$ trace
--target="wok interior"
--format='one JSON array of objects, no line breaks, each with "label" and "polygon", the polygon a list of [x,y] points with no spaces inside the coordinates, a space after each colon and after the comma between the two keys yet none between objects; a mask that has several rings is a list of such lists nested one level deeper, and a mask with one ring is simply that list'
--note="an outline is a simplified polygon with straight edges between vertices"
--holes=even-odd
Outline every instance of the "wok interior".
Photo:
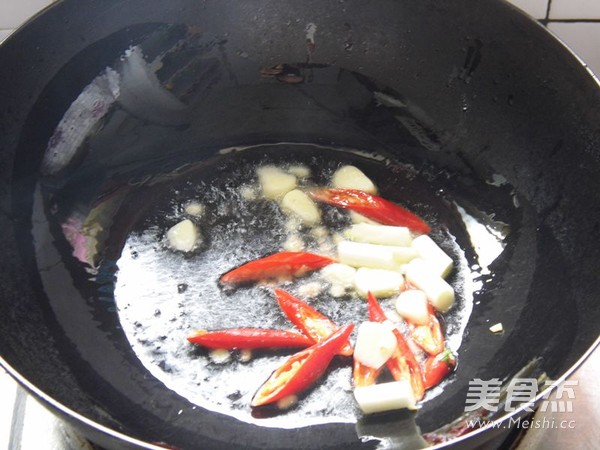
[{"label": "wok interior", "polygon": [[[119,310],[120,324],[135,353],[152,374],[192,403],[263,426],[288,428],[328,422],[355,422],[359,415],[350,392],[351,366],[348,359],[338,358],[331,373],[292,410],[266,418],[264,411],[249,409],[250,400],[261,383],[290,352],[260,352],[248,362],[239,361],[236,353],[227,364],[213,364],[208,352],[192,347],[184,338],[195,330],[249,327],[284,329],[290,326],[275,301],[272,284],[223,288],[217,283],[220,276],[232,268],[283,248],[290,234],[286,229],[287,218],[273,201],[245,197],[244,192],[256,182],[255,170],[262,165],[273,164],[283,167],[288,164],[309,168],[313,176],[300,182],[304,186],[325,185],[335,170],[343,164],[355,164],[376,180],[386,198],[402,198],[414,210],[419,209],[430,223],[443,221],[444,227],[433,234],[455,261],[455,271],[450,280],[456,288],[457,304],[444,318],[448,349],[458,351],[473,305],[475,294],[490,276],[470,268],[477,265],[462,219],[454,204],[425,178],[391,160],[383,162],[344,151],[306,145],[278,144],[254,147],[193,166],[175,180],[159,188],[145,186],[127,203],[125,217],[144,209],[134,226],[128,229],[114,229],[110,237],[126,244],[107,265],[118,269],[114,291],[114,301]],[[280,282],[282,288],[307,301],[338,324],[360,323],[368,317],[365,301],[353,294],[333,298],[317,272],[291,282]],[[202,234],[202,242],[197,250],[187,255],[174,253],[164,242],[165,230],[186,217],[183,206],[192,199],[201,200],[205,206],[202,217],[194,218]],[[306,244],[306,250],[315,253],[336,256],[333,233],[340,233],[351,224],[347,215],[332,207],[323,209],[322,228],[292,232]],[[429,393],[426,402],[441,394],[441,388]],[[385,308],[393,310],[391,299],[381,300]]]},{"label": "wok interior", "polygon": [[[229,2],[181,3],[183,9],[140,8],[133,2],[106,10],[95,5],[88,11],[111,20],[105,27],[91,28],[89,42],[66,46],[54,59],[44,82],[32,86],[31,100],[8,94],[7,108],[17,102],[21,111],[19,127],[6,120],[5,161],[14,159],[9,216],[4,216],[6,257],[14,264],[2,266],[3,296],[0,327],[4,359],[28,380],[67,407],[117,431],[148,441],[184,447],[203,436],[206,446],[252,442],[257,448],[306,446],[373,445],[359,442],[354,424],[324,424],[291,430],[263,428],[203,410],[169,389],[151,375],[131,349],[111,300],[119,268],[106,263],[93,275],[75,258],[56,217],[64,211],[91,211],[97,204],[113,205],[103,212],[110,220],[95,261],[117,261],[126,237],[155,198],[186,177],[188,165],[212,159],[220,149],[287,142],[372,151],[390,156],[418,173],[416,184],[403,184],[405,194],[439,206],[431,212],[435,225],[451,229],[470,263],[476,263],[476,253],[453,205],[458,204],[489,227],[502,222],[510,228],[501,254],[490,266],[490,273],[474,297],[473,311],[459,353],[459,367],[440,395],[424,403],[415,421],[423,431],[433,431],[462,414],[469,379],[509,378],[534,358],[541,358],[539,369],[555,379],[571,366],[598,336],[597,285],[598,249],[591,245],[600,235],[598,193],[598,94],[580,67],[540,30],[499,3],[440,5],[436,2],[381,2],[376,10],[360,4],[298,6],[291,2],[264,3],[257,9]],[[109,66],[121,75],[122,96],[94,126],[72,122],[87,133],[79,151],[66,167],[48,168],[45,150],[70,105],[97,77],[105,73]],[[183,110],[154,91],[135,91],[148,80],[127,85],[126,51],[134,46],[141,49],[147,63],[161,61],[155,75],[187,107]],[[31,25],[31,31],[51,26],[60,14],[74,14],[74,26],[83,26],[88,18],[67,1]],[[281,65],[304,80],[300,85],[261,76],[261,69]],[[507,331],[502,337],[491,334],[487,327],[501,321]],[[2,50],[4,59],[16,51],[17,39]],[[135,11],[136,24],[128,23],[124,11]],[[125,201],[114,202],[126,186]],[[22,42],[33,37],[24,29]]]}]

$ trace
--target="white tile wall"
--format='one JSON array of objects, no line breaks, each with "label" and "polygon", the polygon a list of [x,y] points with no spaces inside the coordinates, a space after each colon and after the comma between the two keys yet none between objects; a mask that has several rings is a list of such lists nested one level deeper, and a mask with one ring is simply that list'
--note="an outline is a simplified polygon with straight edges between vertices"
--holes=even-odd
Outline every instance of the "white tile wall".
[{"label": "white tile wall", "polygon": [[600,0],[552,0],[551,3],[549,18],[552,19],[596,19],[600,18]]},{"label": "white tile wall", "polygon": [[0,29],[0,43],[10,35],[13,30],[9,29]]},{"label": "white tile wall", "polygon": [[52,0],[0,0],[0,29],[14,29],[27,19],[52,2]]},{"label": "white tile wall", "polygon": [[546,17],[548,6],[548,0],[508,0],[513,4],[518,7],[531,16],[537,19],[545,19]]},{"label": "white tile wall", "polygon": [[[600,21],[598,22],[550,22],[547,27],[560,38],[564,42],[568,44],[578,55],[582,59],[586,62],[591,70],[600,77]],[[597,0],[599,5],[600,0]]]},{"label": "white tile wall", "polygon": [[9,449],[10,432],[7,432],[10,428],[12,420],[12,413],[13,415],[12,406],[14,405],[17,391],[17,386],[13,379],[0,367],[0,396],[2,407],[0,407],[0,449]]}]

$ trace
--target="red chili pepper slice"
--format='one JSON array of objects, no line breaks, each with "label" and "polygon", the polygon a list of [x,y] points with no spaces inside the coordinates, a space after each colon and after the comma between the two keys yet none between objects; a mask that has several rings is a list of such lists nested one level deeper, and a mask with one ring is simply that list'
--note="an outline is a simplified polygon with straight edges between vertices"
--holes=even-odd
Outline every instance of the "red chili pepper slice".
[{"label": "red chili pepper slice", "polygon": [[253,282],[263,279],[274,278],[286,276],[300,276],[308,272],[319,269],[334,262],[331,258],[307,252],[293,252],[285,251],[252,261],[228,272],[221,276],[220,282],[224,284],[236,284]]},{"label": "red chili pepper slice", "polygon": [[308,347],[313,345],[313,341],[305,335],[296,332],[283,330],[250,328],[236,328],[215,331],[197,330],[187,338],[188,341],[197,345],[213,349],[248,349],[271,348],[296,347]]},{"label": "red chili pepper slice", "polygon": [[[395,380],[410,380],[414,395],[417,400],[422,399],[424,395],[423,374],[419,364],[401,332],[397,329],[392,330],[397,340],[397,347],[394,353],[387,362],[387,366]],[[368,303],[369,319],[375,322],[384,322],[388,320],[383,310],[375,297],[370,291],[367,296]]]},{"label": "red chili pepper slice", "polygon": [[424,369],[424,385],[425,389],[429,389],[437,385],[453,371],[456,365],[456,358],[450,350],[446,349],[444,351],[434,356],[430,356],[425,362]]},{"label": "red chili pepper slice", "polygon": [[[306,303],[283,290],[279,289],[275,289],[276,298],[282,310],[292,323],[297,327],[308,337],[312,339],[314,343],[323,341],[340,328],[339,326],[330,319],[313,308]],[[340,351],[340,355],[351,356],[353,352],[353,348],[350,342],[346,342]]]},{"label": "red chili pepper slice", "polygon": [[365,365],[361,363],[355,358],[353,368],[353,383],[354,387],[359,387],[373,385],[382,369],[382,368],[375,369]]},{"label": "red chili pepper slice", "polygon": [[427,234],[431,231],[429,225],[425,223],[422,219],[413,213],[381,197],[369,194],[363,191],[350,189],[314,189],[309,192],[310,196],[317,201],[325,203],[354,211],[380,223],[386,225],[403,226],[407,227],[413,231],[419,233]]},{"label": "red chili pepper slice", "polygon": [[326,340],[318,343],[309,348],[297,353],[284,362],[284,364],[274,371],[253,397],[250,406],[255,407],[276,402],[284,398],[304,391],[323,375],[331,361],[348,339],[354,327],[353,323],[349,324],[337,331]]},{"label": "red chili pepper slice", "polygon": [[444,351],[445,346],[444,339],[440,324],[436,316],[435,311],[431,305],[428,305],[429,313],[429,321],[427,325],[419,325],[409,324],[409,332],[411,337],[415,343],[429,354],[429,355],[434,356]]}]

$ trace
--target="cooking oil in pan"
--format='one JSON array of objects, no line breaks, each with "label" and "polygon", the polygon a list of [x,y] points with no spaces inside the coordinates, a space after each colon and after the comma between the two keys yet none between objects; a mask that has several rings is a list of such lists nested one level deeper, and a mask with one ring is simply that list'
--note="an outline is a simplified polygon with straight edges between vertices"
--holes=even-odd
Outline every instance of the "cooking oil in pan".
[{"label": "cooking oil in pan", "polygon": [[[40,217],[35,221],[34,234],[39,237],[38,262],[43,269],[40,273],[54,311],[67,335],[81,336],[81,327],[69,318],[93,314],[92,325],[109,332],[105,347],[126,339],[117,347],[134,354],[148,372],[174,392],[199,407],[265,426],[294,427],[326,422],[353,422],[359,415],[351,393],[351,364],[338,357],[326,375],[295,406],[271,417],[256,417],[249,405],[253,395],[274,369],[292,353],[285,351],[233,352],[219,356],[190,344],[185,338],[195,330],[252,327],[286,329],[292,327],[275,303],[272,283],[225,289],[218,285],[219,276],[240,264],[286,248],[292,235],[301,240],[305,251],[334,255],[335,235],[351,223],[347,213],[324,205],[320,230],[291,230],[287,219],[276,202],[261,199],[257,187],[256,168],[269,164],[284,168],[301,167],[310,174],[298,180],[300,187],[327,186],[335,169],[348,163],[358,167],[377,184],[381,195],[414,211],[432,225],[432,237],[455,261],[450,281],[458,297],[454,308],[442,318],[448,347],[459,354],[476,293],[482,286],[482,272],[476,265],[484,246],[474,237],[491,228],[488,223],[480,224],[478,233],[470,232],[478,223],[472,205],[468,205],[469,215],[432,174],[382,152],[311,144],[281,143],[224,148],[206,160],[152,176],[128,177],[126,183],[104,182],[103,195],[93,197],[92,207],[79,217],[77,208],[70,207],[71,214],[60,216],[68,202],[64,195],[85,196],[85,189],[77,191],[54,189],[47,184],[35,195]],[[333,298],[317,273],[296,280],[287,280],[278,285],[304,300],[339,324],[359,323],[368,317],[364,301],[353,295]],[[56,242],[62,246],[62,257],[73,273],[85,267],[87,281],[74,285],[90,298],[87,303],[66,301],[68,281],[58,283],[57,255],[49,253],[40,227],[44,210],[60,220]],[[181,252],[171,249],[165,236],[168,229],[185,218],[193,221],[202,236],[193,252]],[[102,361],[97,373],[110,380],[112,367],[122,362],[114,352],[100,351],[91,361]],[[444,384],[428,392],[424,402],[430,401],[444,390]],[[494,256],[502,251],[502,239],[497,239]],[[381,301],[386,309],[393,310],[391,298]],[[103,305],[107,306],[107,314],[101,312]]]},{"label": "cooking oil in pan", "polygon": [[[304,299],[339,324],[358,323],[368,318],[365,301],[351,293],[340,298],[333,298],[317,273],[294,280],[223,289],[217,281],[223,273],[246,262],[284,249],[291,233],[301,240],[304,250],[335,256],[335,235],[351,223],[348,214],[331,207],[323,207],[323,225],[318,230],[291,230],[287,219],[276,202],[260,198],[256,185],[256,168],[270,163],[283,167],[298,166],[309,170],[310,176],[300,180],[300,187],[327,185],[332,173],[343,164],[355,164],[377,183],[383,196],[403,204],[420,214],[436,228],[441,212],[449,207],[442,198],[432,195],[427,183],[412,169],[383,156],[307,145],[277,144],[224,152],[212,162],[191,167],[175,181],[161,188],[149,205],[135,204],[144,211],[127,232],[119,260],[114,295],[122,327],[135,353],[150,372],[168,387],[199,406],[232,415],[240,419],[270,426],[293,427],[328,421],[354,421],[357,413],[351,393],[351,363],[340,359],[315,387],[291,409],[269,418],[255,418],[248,404],[261,383],[294,351],[259,351],[249,358],[246,352],[233,352],[220,355],[200,349],[187,342],[186,337],[198,328],[212,330],[240,327],[289,329],[291,325],[277,306],[272,288],[277,285]],[[467,260],[451,229],[436,229],[434,236],[453,258],[455,266],[452,282],[457,292],[457,304],[444,318],[449,348],[457,352],[471,310],[473,286]],[[166,231],[184,218],[194,221],[202,238],[196,249],[188,253],[175,251],[167,244]],[[190,215],[186,204],[202,204],[201,215]],[[394,310],[389,299],[381,301],[388,310]]]}]

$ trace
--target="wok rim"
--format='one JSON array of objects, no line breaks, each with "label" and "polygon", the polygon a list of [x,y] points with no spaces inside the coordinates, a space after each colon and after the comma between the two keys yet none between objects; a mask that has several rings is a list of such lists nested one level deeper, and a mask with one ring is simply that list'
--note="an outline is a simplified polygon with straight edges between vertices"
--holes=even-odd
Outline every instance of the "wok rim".
[{"label": "wok rim", "polygon": [[[116,430],[87,417],[46,393],[23,375],[4,359],[0,353],[0,366],[20,387],[24,389],[60,420],[75,422],[102,434],[108,438],[150,450],[163,450],[168,447],[155,444]],[[433,450],[446,448],[463,443],[494,429],[502,429],[499,425],[527,412],[531,404],[536,405],[575,373],[596,350],[600,351],[600,333],[596,339],[573,365],[564,371],[551,385],[537,394],[529,403],[523,404],[513,411],[489,422],[484,426],[442,443],[426,447]],[[560,37],[553,31],[536,19],[507,0],[498,0],[512,8],[536,26],[541,28],[559,44],[571,54],[593,80],[597,88],[600,89],[600,74],[596,75],[582,57]],[[23,22],[16,28],[0,44],[0,48],[11,40],[16,39],[22,30],[28,27],[48,11],[62,4],[65,0],[57,0],[43,8]],[[484,439],[483,444],[488,440]]]},{"label": "wok rim", "polygon": [[600,72],[597,76],[594,72],[581,56],[567,43],[546,25],[541,23],[540,21],[545,19],[537,19],[508,0],[498,0],[514,9],[518,13],[525,17],[536,26],[542,29],[573,56],[577,61],[586,71],[589,76],[595,81],[596,85],[600,88]]},{"label": "wok rim", "polygon": [[[83,415],[60,402],[44,392],[23,376],[0,356],[0,366],[22,387],[51,410],[53,414],[59,413],[109,437],[150,450],[164,450],[164,446],[156,445],[143,440],[115,430]],[[491,429],[500,429],[500,424],[526,412],[532,403],[537,404],[571,376],[576,370],[580,368],[595,350],[600,349],[600,334],[595,341],[578,360],[557,379],[552,385],[541,391],[533,398],[529,404],[524,404],[509,414],[504,415],[490,422],[483,427],[475,429],[466,434],[437,445],[426,447],[430,449],[443,449],[471,439]]]}]

